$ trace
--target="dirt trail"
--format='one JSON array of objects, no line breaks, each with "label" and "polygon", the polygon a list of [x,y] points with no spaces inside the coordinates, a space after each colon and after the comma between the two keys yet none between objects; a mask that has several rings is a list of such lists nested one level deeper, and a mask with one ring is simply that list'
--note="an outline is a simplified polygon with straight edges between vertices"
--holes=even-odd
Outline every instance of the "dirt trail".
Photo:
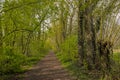
[{"label": "dirt trail", "polygon": [[52,52],[51,52],[44,58],[36,65],[29,71],[24,74],[24,78],[22,79],[19,80],[73,80],[69,73],[68,72],[68,71],[63,68],[60,63],[56,57],[56,55]]}]

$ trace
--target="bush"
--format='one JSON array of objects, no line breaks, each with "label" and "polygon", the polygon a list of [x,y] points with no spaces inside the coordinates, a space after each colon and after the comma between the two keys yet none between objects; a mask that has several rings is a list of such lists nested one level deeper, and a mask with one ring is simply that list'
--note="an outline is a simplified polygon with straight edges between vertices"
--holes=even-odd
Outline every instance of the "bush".
[{"label": "bush", "polygon": [[49,48],[46,43],[45,45],[45,42],[39,41],[38,41],[37,40],[32,42],[31,41],[30,47],[31,45],[30,50],[30,51],[29,55],[32,56],[38,57],[43,55],[47,53],[49,49]]},{"label": "bush", "polygon": [[14,73],[22,71],[21,70],[21,65],[25,60],[25,56],[21,54],[15,53],[11,50],[13,49],[9,47],[7,47],[3,49],[3,53],[0,54],[0,75]]},{"label": "bush", "polygon": [[74,62],[78,59],[76,57],[78,56],[77,49],[77,37],[75,36],[71,36],[69,37],[65,40],[63,44],[61,44],[60,49],[61,49],[59,53],[57,54],[62,62]]}]

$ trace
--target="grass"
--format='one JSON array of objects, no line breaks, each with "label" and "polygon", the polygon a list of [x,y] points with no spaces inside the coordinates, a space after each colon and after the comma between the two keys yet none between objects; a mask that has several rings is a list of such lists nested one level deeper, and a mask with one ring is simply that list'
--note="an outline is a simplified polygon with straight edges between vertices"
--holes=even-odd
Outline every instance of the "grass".
[{"label": "grass", "polygon": [[[61,54],[60,56],[58,52],[57,56],[58,58],[61,62],[63,66],[64,67],[65,67],[76,80],[99,80],[100,76],[99,75],[100,73],[94,70],[95,71],[89,71],[82,67],[81,69],[77,64],[78,63],[74,63],[76,62],[71,60],[66,61],[66,59],[64,62],[64,59],[61,59]],[[95,73],[96,73],[96,74],[95,75]]]},{"label": "grass", "polygon": [[99,77],[100,73],[101,72],[94,71],[96,70],[89,71],[84,68],[81,68],[74,63],[66,62],[67,63],[62,63],[65,68],[69,70],[67,71],[71,71],[69,72],[76,78],[74,79],[81,80],[99,80],[100,76]]},{"label": "grass", "polygon": [[120,52],[117,52],[113,53],[113,60],[116,62],[120,64]]},{"label": "grass", "polygon": [[[57,55],[60,61],[61,61],[63,66],[67,69],[69,69],[67,70],[71,72],[70,73],[74,76],[76,76],[74,77],[78,80],[104,80],[100,78],[103,76],[102,75],[102,73],[100,71],[94,70],[89,71],[84,68],[81,68],[74,63],[75,62],[69,61],[65,61],[60,59],[60,55]],[[113,65],[113,71],[111,71],[110,77],[113,77],[110,79],[112,80],[112,78],[119,78],[120,76],[120,72],[119,74],[120,68],[120,52],[115,52],[113,55],[113,60],[115,61],[115,65]]]}]

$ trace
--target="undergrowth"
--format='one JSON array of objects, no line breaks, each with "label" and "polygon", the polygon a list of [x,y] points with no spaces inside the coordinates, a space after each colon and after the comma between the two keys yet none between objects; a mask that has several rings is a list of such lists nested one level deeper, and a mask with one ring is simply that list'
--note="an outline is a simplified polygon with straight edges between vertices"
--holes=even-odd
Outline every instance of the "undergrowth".
[{"label": "undergrowth", "polygon": [[77,38],[76,36],[72,36],[72,37],[66,39],[64,43],[62,45],[61,43],[60,49],[61,49],[57,54],[58,57],[64,67],[70,71],[70,72],[76,79],[77,80],[116,80],[120,79],[119,76],[120,78],[120,66],[119,68],[120,64],[120,53],[114,53],[113,56],[113,61],[114,61],[112,69],[109,73],[109,74],[104,76],[104,73],[102,71],[96,70],[87,70],[85,66],[84,67],[80,67],[77,62],[78,57],[76,56],[78,56],[77,49]]},{"label": "undergrowth", "polygon": [[10,47],[4,47],[6,48],[1,48],[0,51],[1,52],[0,57],[0,80],[12,80],[13,77],[15,77],[15,75],[23,73],[29,69],[40,60],[48,53],[48,48],[44,49],[46,48],[42,48],[36,51],[35,51],[36,49],[34,48],[35,53],[29,53],[29,56],[27,56],[21,53],[17,53]]}]

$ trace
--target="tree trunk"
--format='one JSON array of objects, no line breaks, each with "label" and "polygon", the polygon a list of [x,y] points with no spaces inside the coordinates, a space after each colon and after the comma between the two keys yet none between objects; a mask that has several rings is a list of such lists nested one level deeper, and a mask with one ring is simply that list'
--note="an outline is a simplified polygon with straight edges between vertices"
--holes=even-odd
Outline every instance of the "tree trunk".
[{"label": "tree trunk", "polygon": [[94,67],[95,67],[96,61],[96,54],[97,50],[96,41],[96,37],[95,26],[93,24],[93,20],[91,16],[91,26],[90,24],[91,28],[91,30],[92,36],[91,34],[92,42],[92,59]]},{"label": "tree trunk", "polygon": [[99,64],[102,70],[104,71],[108,70],[109,72],[111,68],[111,63],[110,56],[113,52],[113,46],[112,48],[113,44],[112,46],[111,42],[107,41],[100,40],[99,42],[98,40],[98,49],[100,60],[101,63]]},{"label": "tree trunk", "polygon": [[78,22],[78,52],[80,60],[79,59],[79,64],[82,65],[83,65],[84,57],[85,52],[84,51],[84,24],[83,26],[84,22],[84,11],[82,10],[80,10],[80,8],[82,4],[80,3],[79,2],[79,6],[78,19],[79,17]]},{"label": "tree trunk", "polygon": [[73,9],[73,11],[70,17],[69,26],[69,35],[73,34],[72,33],[73,23],[73,18],[75,14],[75,9]]}]

